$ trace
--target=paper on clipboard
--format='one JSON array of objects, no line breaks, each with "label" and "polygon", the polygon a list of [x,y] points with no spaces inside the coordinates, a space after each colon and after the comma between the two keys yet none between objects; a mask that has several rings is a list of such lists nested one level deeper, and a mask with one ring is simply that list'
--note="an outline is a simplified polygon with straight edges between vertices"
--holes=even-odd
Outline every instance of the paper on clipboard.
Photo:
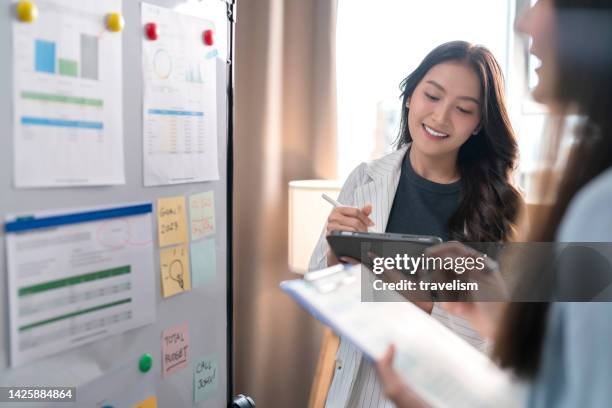
[{"label": "paper on clipboard", "polygon": [[427,403],[437,407],[514,407],[522,405],[521,386],[512,380],[510,375],[496,366],[487,356],[479,352],[440,323],[409,302],[361,302],[360,277],[361,265],[349,267],[339,265],[314,273],[320,276],[282,282],[280,287],[310,313],[356,346],[370,359],[381,359],[390,344],[394,344],[396,348],[394,367],[403,378]]}]

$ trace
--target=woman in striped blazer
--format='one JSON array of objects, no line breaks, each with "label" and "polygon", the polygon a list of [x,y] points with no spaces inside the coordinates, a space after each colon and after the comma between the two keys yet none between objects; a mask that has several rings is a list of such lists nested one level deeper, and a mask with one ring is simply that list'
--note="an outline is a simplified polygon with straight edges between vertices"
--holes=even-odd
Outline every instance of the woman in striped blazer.
[{"label": "woman in striped blazer", "polygon": [[[413,73],[402,81],[402,113],[396,151],[370,163],[362,163],[348,177],[337,200],[344,205],[333,209],[310,261],[310,270],[321,269],[338,262],[327,246],[325,236],[335,230],[408,233],[439,236],[445,240],[500,242],[509,240],[514,230],[521,204],[520,194],[511,184],[511,173],[516,163],[517,147],[504,102],[502,72],[495,58],[486,48],[461,41],[455,41],[441,45],[429,53]],[[326,407],[375,407],[393,406],[391,402],[385,399],[372,364],[363,360],[360,352],[341,338],[333,381],[328,393]],[[435,304],[420,304],[424,309],[477,348],[484,349],[484,342],[465,320],[449,314]]]}]

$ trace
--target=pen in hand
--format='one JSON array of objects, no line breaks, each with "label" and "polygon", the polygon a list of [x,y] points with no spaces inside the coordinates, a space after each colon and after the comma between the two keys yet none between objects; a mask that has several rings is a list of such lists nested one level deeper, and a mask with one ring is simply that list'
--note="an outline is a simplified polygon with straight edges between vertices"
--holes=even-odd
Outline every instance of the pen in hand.
[{"label": "pen in hand", "polygon": [[[322,198],[324,199],[336,208],[339,207],[344,207],[353,208],[355,207],[346,206],[335,200],[326,194],[322,192]],[[371,211],[371,207],[370,205],[370,209],[368,212],[364,213],[362,209],[358,209],[356,210],[363,212],[366,217],[369,222],[370,223],[366,223],[366,225],[373,226],[374,226],[374,224],[370,218],[368,216]]]},{"label": "pen in hand", "polygon": [[326,194],[324,192],[322,195],[322,198],[329,202],[329,203],[335,207],[339,207],[343,206],[343,205]]},{"label": "pen in hand", "polygon": [[[341,230],[350,231],[363,231],[367,232],[368,226],[375,225],[369,217],[372,210],[372,206],[368,205],[361,209],[344,205],[323,193],[322,197],[334,207],[327,221],[326,229],[328,235],[333,231]],[[327,265],[334,265],[340,261],[343,263],[354,263],[353,260],[338,258],[328,249],[327,258]]]}]

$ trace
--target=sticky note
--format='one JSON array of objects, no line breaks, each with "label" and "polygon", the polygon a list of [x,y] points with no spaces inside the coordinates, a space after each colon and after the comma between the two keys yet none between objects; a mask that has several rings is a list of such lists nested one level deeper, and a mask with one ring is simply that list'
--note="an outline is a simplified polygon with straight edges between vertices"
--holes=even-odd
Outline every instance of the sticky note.
[{"label": "sticky note", "polygon": [[189,252],[187,244],[173,247],[160,249],[160,266],[162,293],[163,297],[167,297],[191,290],[191,285],[189,261]]},{"label": "sticky note", "polygon": [[194,381],[194,402],[197,403],[210,397],[218,389],[218,365],[216,356],[212,355],[205,356],[196,360],[194,366],[194,371],[193,375]]},{"label": "sticky note", "polygon": [[188,332],[188,327],[186,323],[169,328],[163,331],[162,336],[162,371],[164,377],[179,371],[187,366],[188,362],[189,337]]},{"label": "sticky note", "polygon": [[198,287],[203,286],[215,280],[216,276],[216,262],[215,239],[213,238],[192,243],[190,252],[191,256],[191,268],[193,284],[194,287]]},{"label": "sticky note", "polygon": [[151,396],[146,399],[134,405],[133,404],[133,408],[157,408],[157,401],[156,396]]},{"label": "sticky note", "polygon": [[186,243],[188,239],[186,210],[184,197],[178,196],[179,197],[159,198],[157,204],[158,238],[160,247],[163,247],[182,243]]},{"label": "sticky note", "polygon": [[190,217],[191,236],[193,241],[215,233],[215,220],[214,197],[214,192],[212,191],[202,193],[193,195],[189,197]]}]

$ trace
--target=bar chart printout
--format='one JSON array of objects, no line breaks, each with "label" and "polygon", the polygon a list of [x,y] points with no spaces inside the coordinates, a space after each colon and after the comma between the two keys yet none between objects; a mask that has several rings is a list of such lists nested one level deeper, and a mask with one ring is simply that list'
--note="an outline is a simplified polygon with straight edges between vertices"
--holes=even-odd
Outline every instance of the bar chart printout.
[{"label": "bar chart printout", "polygon": [[66,0],[37,0],[40,17],[32,25],[13,21],[14,114],[15,186],[20,187],[41,187],[124,184],[122,130],[122,83],[121,34],[104,30],[103,17],[110,9],[121,10],[121,0],[84,0],[77,2]]},{"label": "bar chart printout", "polygon": [[10,329],[10,362],[13,367],[143,325],[155,321],[155,282],[153,273],[152,203],[120,207],[81,209],[75,211],[39,213],[25,217],[9,216],[5,225],[8,274]]},{"label": "bar chart printout", "polygon": [[147,186],[217,180],[219,176],[217,157],[216,58],[209,57],[213,47],[204,45],[201,31],[214,28],[211,22],[144,3],[141,10],[143,24],[155,20],[164,35],[155,41],[143,40],[143,74],[144,82],[143,113],[144,179]]}]

